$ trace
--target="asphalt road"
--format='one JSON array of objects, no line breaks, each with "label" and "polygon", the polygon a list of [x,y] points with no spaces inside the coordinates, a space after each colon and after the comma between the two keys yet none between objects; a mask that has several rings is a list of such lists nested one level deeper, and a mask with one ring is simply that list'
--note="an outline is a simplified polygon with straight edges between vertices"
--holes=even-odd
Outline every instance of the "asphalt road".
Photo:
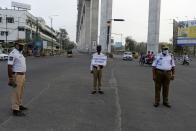
[{"label": "asphalt road", "polygon": [[170,96],[171,110],[161,105],[158,109],[153,107],[154,97],[154,84],[151,77],[151,67],[145,66],[139,66],[137,61],[130,62],[128,61],[122,61],[119,57],[109,61],[108,65],[104,70],[103,85],[104,95],[92,95],[90,94],[92,87],[92,76],[89,71],[90,57],[84,54],[77,54],[72,58],[66,58],[65,56],[57,57],[59,56],[39,58],[27,58],[27,65],[28,68],[26,85],[24,97],[24,104],[30,109],[25,112],[28,116],[19,118],[12,116],[10,107],[10,99],[11,87],[7,86],[7,66],[5,62],[0,62],[0,131],[159,131],[196,131],[196,122],[196,97],[195,93],[196,83],[196,62],[193,61],[190,66],[184,66],[177,64],[176,79],[171,84]]}]

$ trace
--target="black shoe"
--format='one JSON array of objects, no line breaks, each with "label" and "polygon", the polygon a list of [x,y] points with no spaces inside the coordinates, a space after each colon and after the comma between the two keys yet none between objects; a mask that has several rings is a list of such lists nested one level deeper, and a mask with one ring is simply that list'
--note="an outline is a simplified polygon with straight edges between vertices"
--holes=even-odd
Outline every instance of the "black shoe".
[{"label": "black shoe", "polygon": [[163,103],[163,105],[169,108],[171,108],[171,105],[168,103]]},{"label": "black shoe", "polygon": [[98,92],[96,91],[92,91],[91,94],[96,94]]},{"label": "black shoe", "polygon": [[23,111],[24,110],[28,110],[28,108],[21,105],[20,107],[19,105],[19,110]]},{"label": "black shoe", "polygon": [[99,94],[104,94],[104,92],[100,90],[99,91],[98,90]]},{"label": "black shoe", "polygon": [[159,103],[156,103],[155,102],[154,107],[158,107],[159,105]]},{"label": "black shoe", "polygon": [[13,114],[14,116],[18,116],[21,117],[26,115],[22,112],[23,111],[18,110],[13,110]]}]

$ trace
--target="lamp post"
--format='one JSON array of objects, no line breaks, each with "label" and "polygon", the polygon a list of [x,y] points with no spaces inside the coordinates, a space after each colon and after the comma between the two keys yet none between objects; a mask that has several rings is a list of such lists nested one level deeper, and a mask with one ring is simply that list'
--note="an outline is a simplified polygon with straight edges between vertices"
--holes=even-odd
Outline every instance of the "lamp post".
[{"label": "lamp post", "polygon": [[53,46],[54,46],[53,41],[53,17],[57,16],[59,15],[52,15],[50,16],[49,16],[51,24],[51,28],[52,36],[52,55],[54,55]]},{"label": "lamp post", "polygon": [[7,38],[8,34],[7,27],[7,21],[8,23],[7,19],[7,15],[5,15],[6,26],[5,37],[6,35],[6,39],[5,42],[6,40],[5,46],[6,44],[6,51],[8,54],[8,49]]},{"label": "lamp post", "polygon": [[111,33],[112,21],[117,21],[121,22],[126,20],[123,19],[109,19],[107,22],[107,42],[106,40],[107,46],[107,52],[110,53],[111,53],[111,42],[110,37],[111,39]]}]

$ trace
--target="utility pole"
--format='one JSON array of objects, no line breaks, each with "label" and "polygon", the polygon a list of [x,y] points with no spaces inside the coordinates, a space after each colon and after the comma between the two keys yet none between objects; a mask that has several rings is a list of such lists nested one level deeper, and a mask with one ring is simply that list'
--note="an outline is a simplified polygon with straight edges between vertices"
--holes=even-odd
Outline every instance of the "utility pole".
[{"label": "utility pole", "polygon": [[111,38],[112,30],[111,32],[112,26],[112,21],[116,21],[121,22],[126,20],[122,19],[109,19],[107,22],[107,42],[106,40],[107,46],[107,53],[111,53]]},{"label": "utility pole", "polygon": [[18,17],[18,41],[19,39],[19,25],[20,17]]},{"label": "utility pole", "polygon": [[53,22],[53,18],[51,16],[51,25],[52,37],[52,57],[53,55],[53,32],[52,28]]},{"label": "utility pole", "polygon": [[7,27],[7,14],[5,19],[6,21],[6,32],[5,30],[6,38],[6,45],[5,43],[6,47],[6,51],[8,54],[8,49],[7,38],[8,34]]},{"label": "utility pole", "polygon": [[62,53],[63,48],[62,44],[63,42],[62,37],[62,33],[60,33],[60,52]]},{"label": "utility pole", "polygon": [[174,54],[176,49],[177,43],[178,27],[178,24],[176,20],[174,18],[173,21],[173,54]]},{"label": "utility pole", "polygon": [[32,52],[35,52],[34,55],[37,55],[37,51],[35,47],[36,47],[35,41],[36,43],[38,40],[38,32],[39,28],[38,25],[39,27],[38,19],[36,19],[36,36],[34,40],[34,50],[33,48],[34,51]]},{"label": "utility pole", "polygon": [[111,51],[109,47],[110,46],[109,43],[110,45],[110,41],[111,27],[111,22],[112,24],[111,20],[109,21],[107,21],[107,52],[110,53],[111,53]]}]

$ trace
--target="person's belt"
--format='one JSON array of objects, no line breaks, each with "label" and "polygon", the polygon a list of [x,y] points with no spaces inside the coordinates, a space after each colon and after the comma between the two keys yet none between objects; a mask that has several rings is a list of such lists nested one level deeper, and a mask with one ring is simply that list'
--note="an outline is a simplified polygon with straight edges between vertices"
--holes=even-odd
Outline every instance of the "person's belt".
[{"label": "person's belt", "polygon": [[25,72],[13,72],[13,74],[18,75],[25,75]]},{"label": "person's belt", "polygon": [[157,71],[164,72],[171,72],[171,70],[166,70],[156,69]]},{"label": "person's belt", "polygon": [[97,69],[98,67],[97,66],[93,66],[93,68]]}]

